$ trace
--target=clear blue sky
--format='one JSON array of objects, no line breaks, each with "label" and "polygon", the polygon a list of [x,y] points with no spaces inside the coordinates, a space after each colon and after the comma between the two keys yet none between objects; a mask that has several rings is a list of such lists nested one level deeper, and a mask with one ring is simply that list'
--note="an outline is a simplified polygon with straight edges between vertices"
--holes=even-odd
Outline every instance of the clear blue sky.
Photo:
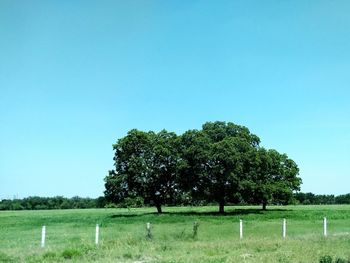
[{"label": "clear blue sky", "polygon": [[36,1],[0,0],[0,198],[25,197],[30,195],[49,196],[62,195],[70,197],[74,195],[96,197],[103,194],[104,178],[113,166],[112,144],[133,128],[158,131],[163,128],[180,133],[193,128],[200,128],[203,122],[218,120],[229,121],[246,126],[261,138],[262,146],[284,152],[298,163],[303,181],[302,190],[317,193],[338,194],[350,192],[350,171],[349,160],[350,138],[350,1],[278,1],[102,1]]}]

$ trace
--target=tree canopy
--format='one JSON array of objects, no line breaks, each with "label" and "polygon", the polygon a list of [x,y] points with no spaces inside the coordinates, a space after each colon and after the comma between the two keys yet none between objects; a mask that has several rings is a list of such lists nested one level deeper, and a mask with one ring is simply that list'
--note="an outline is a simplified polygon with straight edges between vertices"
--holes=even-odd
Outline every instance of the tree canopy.
[{"label": "tree canopy", "polygon": [[105,194],[107,199],[115,202],[119,202],[126,198],[134,198],[141,196],[148,203],[155,205],[159,213],[161,213],[161,205],[172,201],[176,193],[176,181],[177,169],[180,159],[178,153],[178,140],[176,134],[163,130],[159,133],[149,132],[145,132],[134,129],[128,132],[127,136],[119,140],[113,147],[115,154],[114,160],[116,169],[109,172],[109,176],[106,179],[106,189]]},{"label": "tree canopy", "polygon": [[294,161],[288,158],[287,154],[281,154],[274,150],[267,150],[264,148],[259,148],[249,154],[250,166],[248,169],[248,175],[242,183],[243,185],[243,190],[245,198],[249,203],[262,204],[264,210],[266,209],[266,205],[273,200],[276,203],[286,204],[291,200],[293,192],[294,191],[300,190],[301,179],[297,176],[299,171],[298,167]]},{"label": "tree canopy", "polygon": [[201,130],[189,130],[178,137],[175,133],[164,130],[157,133],[152,131],[146,132],[133,129],[124,137],[120,139],[113,146],[114,152],[115,169],[111,170],[105,180],[105,196],[108,201],[117,203],[122,202],[127,198],[143,198],[145,204],[154,205],[159,213],[163,212],[161,206],[165,204],[173,204],[186,198],[194,201],[215,202],[219,204],[219,212],[223,213],[226,202],[235,203],[243,201],[262,204],[265,210],[268,203],[277,200],[283,204],[289,202],[294,191],[298,190],[302,180],[298,177],[299,170],[296,163],[285,154],[281,154],[274,150],[267,150],[260,146],[260,140],[258,136],[250,132],[248,128],[236,124],[216,121],[204,123]]}]

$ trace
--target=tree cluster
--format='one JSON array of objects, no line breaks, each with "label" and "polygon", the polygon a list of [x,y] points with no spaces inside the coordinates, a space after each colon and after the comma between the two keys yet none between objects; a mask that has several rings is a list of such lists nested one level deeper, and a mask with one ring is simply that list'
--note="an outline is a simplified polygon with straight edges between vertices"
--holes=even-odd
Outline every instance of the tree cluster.
[{"label": "tree cluster", "polygon": [[285,154],[281,154],[275,150],[269,150],[261,147],[259,137],[251,133],[248,128],[236,124],[216,121],[204,123],[201,130],[189,130],[179,136],[174,133],[163,130],[157,133],[152,131],[146,132],[134,129],[129,131],[127,135],[113,144],[115,167],[105,179],[105,196],[108,201],[118,204],[126,199],[143,198],[145,204],[154,205],[161,214],[163,204],[170,205],[189,202],[217,203],[219,207],[219,212],[223,213],[225,204],[244,202],[252,204],[262,204],[264,210],[269,202],[286,204],[291,200],[294,191],[298,191],[302,180],[297,176],[299,171],[296,163]]},{"label": "tree cluster", "polygon": [[11,199],[4,199],[0,201],[0,210],[40,210],[59,209],[96,208],[101,208],[106,206],[106,202],[104,197],[100,197],[95,199],[93,198],[83,198],[78,196],[70,198],[66,198],[61,196],[51,197],[43,197],[33,196],[25,198],[9,200]]},{"label": "tree cluster", "polygon": [[336,196],[334,195],[319,195],[308,192],[309,193],[303,193],[299,192],[294,194],[294,198],[295,198],[297,204],[302,204],[307,205],[312,204],[310,205],[329,204],[350,204],[350,193]]}]

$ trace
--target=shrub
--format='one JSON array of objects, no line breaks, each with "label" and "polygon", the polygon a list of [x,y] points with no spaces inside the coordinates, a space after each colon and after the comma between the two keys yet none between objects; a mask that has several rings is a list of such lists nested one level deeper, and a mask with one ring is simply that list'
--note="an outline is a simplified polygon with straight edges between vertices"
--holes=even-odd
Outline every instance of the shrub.
[{"label": "shrub", "polygon": [[81,256],[82,255],[81,251],[77,250],[79,249],[73,248],[68,248],[64,250],[61,255],[66,259],[70,259]]},{"label": "shrub", "polygon": [[348,260],[346,260],[342,258],[337,258],[335,261],[335,263],[349,263],[350,261]]},{"label": "shrub", "polygon": [[47,253],[43,254],[43,258],[46,259],[52,259],[50,260],[55,259],[57,258],[57,254],[55,252],[49,251],[50,252],[45,252]]},{"label": "shrub", "polygon": [[17,260],[15,258],[11,257],[6,254],[2,252],[0,252],[0,262],[17,262]]},{"label": "shrub", "polygon": [[119,207],[124,208],[135,208],[142,207],[144,204],[144,199],[141,197],[126,197],[123,202],[119,204]]},{"label": "shrub", "polygon": [[319,263],[332,263],[332,257],[328,255],[325,255],[321,257]]},{"label": "shrub", "polygon": [[109,203],[105,205],[105,208],[117,208],[119,207],[115,204],[113,203]]}]

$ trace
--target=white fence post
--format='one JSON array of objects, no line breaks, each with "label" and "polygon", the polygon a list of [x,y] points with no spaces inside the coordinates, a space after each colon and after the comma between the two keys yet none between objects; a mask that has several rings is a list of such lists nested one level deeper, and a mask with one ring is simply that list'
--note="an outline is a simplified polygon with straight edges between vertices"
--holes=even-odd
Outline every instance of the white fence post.
[{"label": "white fence post", "polygon": [[283,232],[283,238],[286,238],[286,220],[284,217],[283,222],[283,229],[282,234]]},{"label": "white fence post", "polygon": [[148,222],[146,225],[147,234],[147,238],[150,239],[152,238],[151,229],[151,224]]},{"label": "white fence post", "polygon": [[324,230],[323,232],[325,237],[327,236],[327,219],[328,218],[324,217],[323,221],[324,225],[323,223],[324,227],[323,231]]},{"label": "white fence post", "polygon": [[46,230],[46,226],[44,226],[46,225],[42,226],[41,241],[41,247],[44,248],[45,246],[45,242]]},{"label": "white fence post", "polygon": [[96,225],[95,240],[95,244],[98,245],[99,241],[99,226],[97,223]]},{"label": "white fence post", "polygon": [[243,239],[243,222],[244,221],[240,220],[240,239]]}]

